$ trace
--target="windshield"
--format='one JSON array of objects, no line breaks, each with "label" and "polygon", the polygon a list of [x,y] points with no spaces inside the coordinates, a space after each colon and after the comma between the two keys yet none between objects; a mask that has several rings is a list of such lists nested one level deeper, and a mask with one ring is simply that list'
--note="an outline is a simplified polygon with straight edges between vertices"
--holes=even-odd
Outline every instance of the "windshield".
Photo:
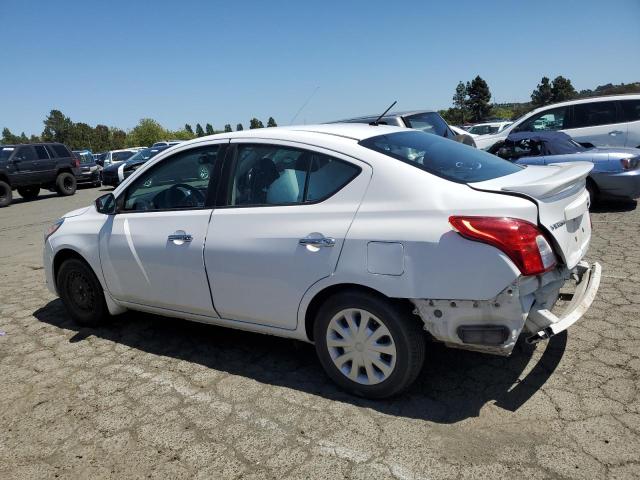
[{"label": "windshield", "polygon": [[432,112],[426,112],[408,116],[405,119],[410,128],[444,137],[451,137],[455,136],[450,130],[447,124],[438,113]]},{"label": "windshield", "polygon": [[511,174],[520,171],[523,167],[511,163],[481,150],[452,141],[443,139],[417,131],[407,131],[372,137],[358,143],[365,147],[414,166],[435,175],[457,183],[470,183],[484,181]]},{"label": "windshield", "polygon": [[478,125],[471,127],[468,131],[469,133],[474,134],[480,135],[497,133],[499,130],[499,126],[483,125]]},{"label": "windshield", "polygon": [[134,155],[129,158],[126,163],[128,164],[139,163],[143,163],[145,162],[163,150],[165,148],[157,148],[151,147],[153,148],[147,148],[142,150],[138,152]]},{"label": "windshield", "polygon": [[118,162],[126,160],[133,156],[135,152],[131,151],[123,151],[119,152],[113,152],[112,155],[112,161],[114,162]]}]

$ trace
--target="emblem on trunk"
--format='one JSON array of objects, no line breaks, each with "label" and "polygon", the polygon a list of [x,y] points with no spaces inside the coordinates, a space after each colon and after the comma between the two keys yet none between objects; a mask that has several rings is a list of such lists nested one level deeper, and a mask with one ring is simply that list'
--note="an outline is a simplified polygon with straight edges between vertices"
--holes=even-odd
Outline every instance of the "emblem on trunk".
[{"label": "emblem on trunk", "polygon": [[551,225],[550,227],[552,231],[553,231],[561,227],[567,223],[565,222],[567,221],[564,220],[560,221]]}]

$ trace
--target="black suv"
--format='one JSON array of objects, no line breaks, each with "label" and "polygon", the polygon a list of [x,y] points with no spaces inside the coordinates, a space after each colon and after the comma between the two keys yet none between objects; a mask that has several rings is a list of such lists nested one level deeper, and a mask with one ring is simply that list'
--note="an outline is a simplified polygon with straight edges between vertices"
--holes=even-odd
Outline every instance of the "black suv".
[{"label": "black suv", "polygon": [[8,206],[12,200],[12,190],[16,190],[24,199],[33,199],[37,197],[41,188],[57,191],[59,195],[65,196],[74,194],[76,190],[76,176],[80,174],[80,168],[79,161],[65,145],[58,143],[40,143],[38,144],[8,145],[0,145],[0,207]]}]

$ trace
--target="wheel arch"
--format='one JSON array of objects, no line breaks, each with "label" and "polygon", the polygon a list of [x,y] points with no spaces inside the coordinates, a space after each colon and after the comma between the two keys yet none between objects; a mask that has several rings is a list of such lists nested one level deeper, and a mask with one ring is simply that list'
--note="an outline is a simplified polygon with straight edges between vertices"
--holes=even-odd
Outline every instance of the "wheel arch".
[{"label": "wheel arch", "polygon": [[[77,251],[67,247],[57,251],[53,259],[53,281],[57,290],[57,278],[59,270],[61,266],[66,260],[71,259],[77,259],[85,263],[96,275],[95,271],[89,262]],[[99,280],[100,277],[97,274],[96,276]]]},{"label": "wheel arch", "polygon": [[[324,302],[334,295],[348,291],[355,291],[372,295],[390,302],[394,304],[398,307],[406,310],[410,316],[415,307],[411,301],[407,299],[389,297],[380,291],[368,286],[354,283],[337,283],[325,287],[315,293],[304,309],[304,331],[308,339],[313,342],[315,337],[313,333],[315,320],[318,312]],[[416,321],[420,321],[419,317],[416,317]]]},{"label": "wheel arch", "polygon": [[11,187],[13,188],[13,186],[8,176],[4,173],[1,173],[0,171],[0,181],[2,181],[6,183]]}]

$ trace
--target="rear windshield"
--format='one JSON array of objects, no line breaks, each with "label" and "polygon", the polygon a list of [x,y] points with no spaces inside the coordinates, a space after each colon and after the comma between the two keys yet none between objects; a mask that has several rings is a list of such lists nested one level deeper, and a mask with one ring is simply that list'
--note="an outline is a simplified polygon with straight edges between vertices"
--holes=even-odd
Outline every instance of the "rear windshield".
[{"label": "rear windshield", "polygon": [[411,165],[445,179],[459,183],[470,183],[488,180],[511,174],[520,171],[522,167],[483,151],[451,140],[444,139],[417,131],[407,131],[372,137],[359,142],[360,145]]},{"label": "rear windshield", "polygon": [[117,162],[126,160],[133,156],[135,152],[131,151],[122,151],[120,152],[113,152],[112,157],[112,161]]}]

